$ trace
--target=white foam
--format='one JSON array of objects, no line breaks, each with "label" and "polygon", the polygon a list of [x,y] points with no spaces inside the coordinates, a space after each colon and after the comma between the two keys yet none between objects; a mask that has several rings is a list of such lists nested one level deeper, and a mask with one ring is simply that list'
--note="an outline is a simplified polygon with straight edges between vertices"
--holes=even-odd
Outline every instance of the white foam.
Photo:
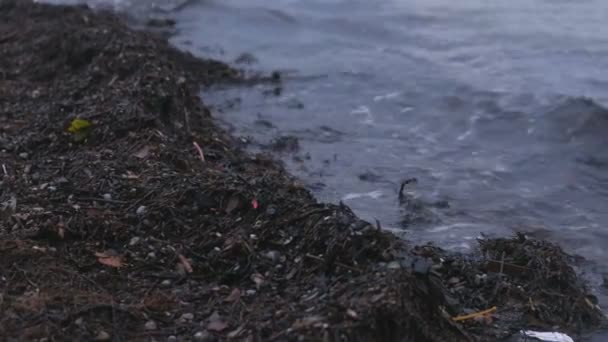
[{"label": "white foam", "polygon": [[395,98],[397,98],[400,94],[400,92],[393,92],[391,93],[387,93],[389,94],[375,96],[373,99],[374,102],[377,102],[385,100],[389,100]]},{"label": "white foam", "polygon": [[370,192],[364,193],[349,193],[342,197],[343,201],[355,199],[369,197],[367,198],[377,199],[383,196],[383,192],[380,190],[375,190]]},{"label": "white foam", "polygon": [[457,140],[461,141],[467,138],[472,135],[473,131],[469,129],[465,132],[457,137]]},{"label": "white foam", "polygon": [[358,107],[350,112],[350,114],[355,115],[371,115],[371,110],[366,106],[362,105]]},{"label": "white foam", "polygon": [[442,225],[431,228],[427,230],[427,232],[434,233],[444,232],[447,231],[460,228],[470,228],[479,226],[478,224],[468,223],[453,223],[455,224]]},{"label": "white foam", "polygon": [[372,113],[369,107],[363,105],[358,107],[350,112],[351,115],[363,115],[366,117],[360,122],[364,124],[370,125],[374,123],[374,118]]}]

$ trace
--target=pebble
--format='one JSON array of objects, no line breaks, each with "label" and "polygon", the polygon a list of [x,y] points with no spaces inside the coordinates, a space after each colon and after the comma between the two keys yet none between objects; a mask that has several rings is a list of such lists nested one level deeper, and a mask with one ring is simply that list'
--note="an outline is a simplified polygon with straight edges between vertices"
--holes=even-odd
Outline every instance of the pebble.
[{"label": "pebble", "polygon": [[148,330],[156,330],[157,328],[157,324],[153,321],[149,321],[145,323],[145,329]]},{"label": "pebble", "polygon": [[134,236],[136,237],[131,238],[130,242],[129,243],[130,246],[136,245],[140,240],[140,237]]},{"label": "pebble", "polygon": [[79,325],[79,326],[83,324],[83,318],[81,317],[77,319],[76,319],[74,323],[77,325]]},{"label": "pebble", "polygon": [[29,153],[23,152],[19,154],[19,157],[23,159],[27,159],[29,155],[27,154]]},{"label": "pebble", "polygon": [[475,284],[478,286],[485,282],[486,278],[487,280],[487,275],[485,274],[477,274],[475,277]]},{"label": "pebble", "polygon": [[95,339],[97,341],[106,341],[110,340],[110,334],[105,331],[101,330],[97,335]]},{"label": "pebble", "polygon": [[148,258],[152,259],[156,257],[155,253],[153,252],[149,252],[147,255]]},{"label": "pebble", "polygon": [[190,313],[186,313],[182,314],[181,318],[185,320],[193,320],[194,318],[194,314]]},{"label": "pebble", "polygon": [[145,214],[147,209],[146,206],[141,206],[137,208],[136,213],[138,215],[143,215]]},{"label": "pebble", "polygon": [[171,281],[169,279],[165,279],[167,280],[163,280],[161,283],[161,286],[167,287],[171,285]]},{"label": "pebble", "polygon": [[167,342],[176,342],[178,341],[176,336],[172,335],[171,335],[167,338]]},{"label": "pebble", "polygon": [[275,262],[279,259],[280,255],[278,251],[273,250],[268,252],[263,255],[268,259]]},{"label": "pebble", "polygon": [[274,206],[271,206],[267,208],[266,213],[267,215],[271,216],[275,214],[276,212],[276,210]]},{"label": "pebble", "polygon": [[198,342],[207,341],[210,339],[210,334],[206,331],[199,331],[194,334],[194,341],[200,341]]},{"label": "pebble", "polygon": [[104,194],[103,193],[103,198],[106,200],[110,200],[112,199],[112,195],[108,193]]},{"label": "pebble", "polygon": [[400,269],[401,267],[400,263],[397,261],[392,261],[388,263],[387,266],[388,269]]}]

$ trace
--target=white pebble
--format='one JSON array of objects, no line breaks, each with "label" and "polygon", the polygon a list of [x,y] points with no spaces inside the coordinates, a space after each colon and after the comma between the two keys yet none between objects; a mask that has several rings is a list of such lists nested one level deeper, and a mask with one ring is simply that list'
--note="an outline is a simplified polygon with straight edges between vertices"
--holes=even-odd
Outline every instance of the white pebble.
[{"label": "white pebble", "polygon": [[136,245],[140,240],[140,238],[136,236],[132,238],[131,239],[129,243],[130,246]]},{"label": "white pebble", "polygon": [[193,320],[194,318],[194,314],[190,313],[186,313],[182,314],[181,318],[185,320]]},{"label": "white pebble", "polygon": [[204,341],[208,340],[209,336],[209,333],[205,331],[206,332],[199,331],[194,334],[194,341]]},{"label": "white pebble", "polygon": [[103,198],[106,200],[110,200],[112,199],[112,195],[108,193],[104,194],[103,193]]},{"label": "white pebble", "polygon": [[148,330],[156,330],[157,328],[157,324],[153,321],[149,321],[145,323],[145,329]]},{"label": "white pebble", "polygon": [[400,269],[401,267],[400,263],[397,261],[392,261],[388,263],[387,266],[388,269]]},{"label": "white pebble", "polygon": [[141,206],[136,210],[136,214],[139,215],[143,215],[145,214],[147,209],[146,206]]},{"label": "white pebble", "polygon": [[106,341],[110,340],[110,334],[102,330],[101,332],[100,330],[95,339],[97,341]]}]

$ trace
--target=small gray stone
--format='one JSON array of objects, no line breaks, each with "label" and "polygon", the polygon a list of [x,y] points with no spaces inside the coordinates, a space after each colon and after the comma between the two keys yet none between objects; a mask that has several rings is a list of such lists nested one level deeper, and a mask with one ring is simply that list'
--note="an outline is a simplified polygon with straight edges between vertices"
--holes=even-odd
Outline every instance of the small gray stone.
[{"label": "small gray stone", "polygon": [[106,200],[110,200],[112,199],[112,195],[108,193],[104,194],[103,193],[103,198]]},{"label": "small gray stone", "polygon": [[134,246],[135,245],[140,241],[140,237],[134,236],[136,237],[131,238],[130,242],[129,243],[130,246]]},{"label": "small gray stone", "polygon": [[167,287],[171,285],[171,281],[168,279],[166,279],[161,282],[161,286]]},{"label": "small gray stone", "polygon": [[167,338],[167,342],[177,342],[178,340],[176,336],[172,335]]},{"label": "small gray stone", "polygon": [[194,314],[190,313],[185,313],[181,315],[181,318],[185,320],[190,320],[190,321],[194,319]]},{"label": "small gray stone", "polygon": [[19,154],[19,157],[23,159],[27,159],[29,155],[27,154],[29,153],[23,152]]},{"label": "small gray stone", "polygon": [[211,335],[206,331],[199,331],[194,334],[194,341],[200,342],[209,341],[211,337]]},{"label": "small gray stone", "polygon": [[105,331],[101,330],[97,335],[95,339],[97,341],[106,341],[110,340],[110,334]]},{"label": "small gray stone", "polygon": [[264,254],[265,257],[270,260],[274,262],[275,262],[279,259],[280,255],[281,254],[277,251],[273,250],[272,251],[268,251],[268,252]]},{"label": "small gray stone", "polygon": [[156,330],[157,328],[157,324],[153,321],[149,321],[145,323],[145,330]]},{"label": "small gray stone", "polygon": [[142,206],[144,205],[137,207],[136,214],[139,215],[143,215],[145,214],[147,210],[146,206]]},{"label": "small gray stone", "polygon": [[79,325],[79,326],[83,324],[83,319],[82,317],[78,317],[80,318],[76,319],[74,323],[77,325]]},{"label": "small gray stone", "polygon": [[387,266],[388,269],[400,269],[401,267],[400,263],[397,261],[392,261],[388,263]]}]

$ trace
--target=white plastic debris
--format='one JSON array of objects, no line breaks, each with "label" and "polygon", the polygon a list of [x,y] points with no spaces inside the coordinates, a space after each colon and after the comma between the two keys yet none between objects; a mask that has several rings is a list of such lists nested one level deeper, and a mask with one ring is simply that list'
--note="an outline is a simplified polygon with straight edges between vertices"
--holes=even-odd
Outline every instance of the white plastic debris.
[{"label": "white plastic debris", "polygon": [[521,334],[527,337],[535,338],[541,341],[548,342],[575,342],[572,338],[565,334],[557,332],[542,332],[534,331],[526,330],[528,331],[521,330]]}]

